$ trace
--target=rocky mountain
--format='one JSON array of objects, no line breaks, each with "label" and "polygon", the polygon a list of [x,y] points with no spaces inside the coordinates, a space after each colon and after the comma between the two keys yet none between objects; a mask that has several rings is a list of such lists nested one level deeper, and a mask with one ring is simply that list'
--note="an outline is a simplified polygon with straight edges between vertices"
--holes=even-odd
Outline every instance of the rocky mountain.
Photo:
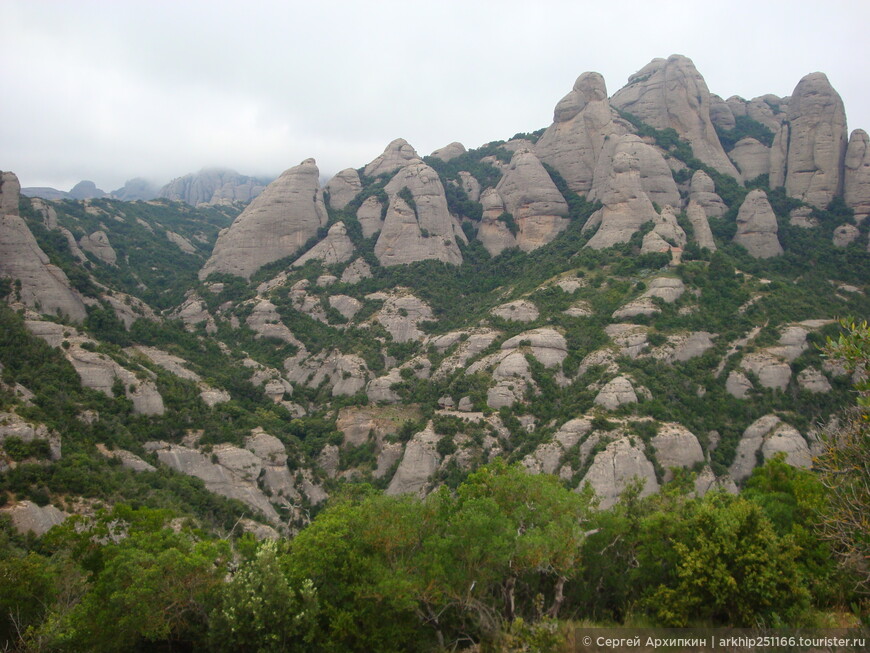
[{"label": "rocky mountain", "polygon": [[175,180],[160,192],[164,199],[129,203],[106,197],[63,202],[20,197],[16,176],[3,172],[0,196],[0,289],[9,307],[2,307],[0,436],[15,443],[0,456],[0,488],[14,523],[38,532],[97,501],[146,500],[268,536],[296,531],[342,486],[365,481],[389,494],[426,495],[442,485],[454,487],[479,466],[500,456],[579,491],[589,486],[604,510],[635,482],[647,496],[678,477],[700,495],[714,488],[736,493],[760,462],[781,455],[791,466],[810,467],[821,429],[851,402],[849,376],[818,350],[843,315],[870,315],[870,181],[867,133],[857,129],[847,138],[844,104],[821,72],[804,76],[789,98],[714,96],[689,58],[676,55],[646,64],[610,97],[599,73],[581,73],[544,129],[470,149],[454,142],[424,157],[400,137],[369,163],[341,171],[321,188],[317,163],[309,158],[266,185],[228,171],[208,171]]},{"label": "rocky mountain", "polygon": [[156,196],[186,203],[193,206],[223,204],[230,204],[235,202],[248,203],[262,192],[268,181],[240,174],[232,170],[217,168],[209,168],[174,179],[160,189]]}]

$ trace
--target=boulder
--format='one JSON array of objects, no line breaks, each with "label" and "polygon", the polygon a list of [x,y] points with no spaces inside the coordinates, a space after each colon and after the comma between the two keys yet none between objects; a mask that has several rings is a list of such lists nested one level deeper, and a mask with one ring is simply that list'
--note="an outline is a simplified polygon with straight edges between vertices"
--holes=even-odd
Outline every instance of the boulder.
[{"label": "boulder", "polygon": [[366,278],[370,278],[372,275],[371,268],[365,260],[361,258],[357,258],[349,265],[345,269],[340,279],[342,283],[354,284]]},{"label": "boulder", "polygon": [[438,468],[440,461],[440,456],[435,448],[441,436],[435,433],[431,420],[424,430],[414,435],[406,445],[405,450],[398,467],[386,490],[386,494],[390,495],[407,494],[413,494],[423,497],[426,493],[430,479]]},{"label": "boulder", "polygon": [[480,201],[483,208],[482,217],[477,234],[477,238],[492,256],[496,256],[504,250],[517,246],[516,235],[506,221],[500,218],[506,213],[505,205],[501,196],[495,188],[488,188],[481,194]]},{"label": "boulder", "polygon": [[274,338],[302,348],[302,344],[282,322],[276,306],[268,300],[262,299],[255,304],[252,311],[246,320],[246,324],[261,338]]},{"label": "boulder", "polygon": [[729,470],[731,477],[738,483],[749,477],[757,463],[758,453],[761,452],[764,460],[768,460],[783,451],[786,455],[785,461],[790,465],[807,468],[811,466],[812,460],[806,441],[797,430],[771,414],[759,418],[745,430],[738,444],[736,456]]},{"label": "boulder", "polygon": [[565,180],[571,190],[581,194],[587,193],[591,188],[597,161],[605,140],[609,135],[626,133],[627,129],[622,121],[616,120],[608,100],[604,79],[599,73],[587,72],[578,77],[571,92],[555,106],[553,124],[545,131],[535,146],[535,151],[540,160],[556,169]]},{"label": "boulder", "polygon": [[463,144],[458,142],[453,142],[432,152],[430,156],[437,158],[445,162],[447,162],[463,154],[467,151]]},{"label": "boulder", "polygon": [[739,170],[744,180],[749,181],[761,175],[767,175],[770,171],[770,149],[752,137],[746,137],[737,142],[734,147],[728,154]]},{"label": "boulder", "polygon": [[737,231],[733,240],[744,247],[753,258],[768,258],[782,254],[783,250],[777,237],[778,226],[776,217],[764,191],[760,189],[754,189],[747,195],[740,207],[737,218]]},{"label": "boulder", "polygon": [[724,202],[715,191],[715,183],[707,173],[702,170],[697,170],[693,175],[690,183],[689,200],[701,206],[704,210],[706,217],[718,217],[724,214],[728,209]]},{"label": "boulder", "polygon": [[503,304],[492,309],[490,313],[495,316],[509,321],[526,322],[531,322],[538,319],[539,313],[536,305],[531,300],[519,299]]},{"label": "boulder", "polygon": [[398,138],[389,143],[383,153],[377,157],[365,167],[363,174],[367,177],[377,177],[384,174],[390,174],[408,165],[423,162],[411,145],[407,143],[404,139]]},{"label": "boulder", "polygon": [[653,464],[646,458],[640,445],[626,437],[622,437],[608,444],[605,449],[596,455],[588,471],[581,482],[580,487],[588,483],[599,499],[599,508],[605,510],[613,506],[630,483],[637,479],[642,482],[641,497],[655,493],[659,488]]},{"label": "boulder", "polygon": [[797,377],[797,381],[800,388],[812,393],[826,393],[831,391],[831,384],[821,371],[813,367],[809,367],[801,371]]},{"label": "boulder", "polygon": [[785,184],[786,192],[791,196],[820,208],[825,208],[834,197],[841,194],[843,187],[843,165],[847,144],[846,116],[842,100],[823,73],[816,72],[803,77],[792,93],[788,107],[788,118],[790,131]]},{"label": "boulder", "polygon": [[606,384],[599,392],[594,399],[594,403],[608,410],[614,410],[622,405],[632,403],[637,403],[638,399],[634,388],[630,380],[624,376],[618,376]]},{"label": "boulder", "polygon": [[328,219],[319,184],[319,172],[314,159],[307,159],[299,165],[284,172],[277,180],[273,182],[238,216],[227,230],[221,232],[211,256],[199,274],[201,280],[214,272],[233,274],[247,279],[263,265],[294,254],[327,223]]},{"label": "boulder", "polygon": [[636,325],[620,324],[612,324],[605,327],[605,332],[620,349],[620,354],[633,358],[637,358],[648,345],[648,335],[646,327]]},{"label": "boulder", "polygon": [[122,449],[109,450],[105,445],[99,442],[96,446],[97,450],[105,457],[119,461],[122,467],[138,473],[156,471],[156,468],[152,465],[133,453]]},{"label": "boulder", "polygon": [[365,199],[357,210],[356,216],[362,228],[363,236],[368,239],[382,230],[384,222],[385,209],[383,204],[377,196],[373,195]]},{"label": "boulder", "polygon": [[640,253],[670,252],[677,250],[681,251],[687,241],[686,234],[678,222],[672,206],[666,206],[654,220],[654,228],[644,236]]},{"label": "boulder", "polygon": [[434,317],[430,307],[424,302],[412,295],[392,293],[383,297],[384,304],[374,317],[392,336],[393,340],[400,343],[421,340],[425,334],[419,329],[419,323],[425,321],[431,321]]},{"label": "boulder", "polygon": [[341,210],[345,208],[350,201],[362,190],[362,184],[358,172],[352,168],[348,168],[339,172],[331,179],[327,183],[324,188],[324,192],[328,197],[328,202],[330,207],[337,210]]},{"label": "boulder", "polygon": [[181,235],[168,230],[165,233],[167,239],[181,249],[184,253],[191,254],[197,254],[197,249],[193,244]]},{"label": "boulder", "polygon": [[481,193],[481,188],[480,183],[469,171],[460,171],[459,174],[461,182],[461,186],[470,200],[475,202],[480,201]]},{"label": "boulder", "polygon": [[635,152],[634,141],[638,138],[632,134],[612,139],[613,157],[602,156],[597,167],[592,190],[589,195],[589,200],[602,202],[603,207],[594,213],[583,227],[584,232],[597,228],[594,234],[585,246],[595,249],[602,249],[625,242],[647,222],[654,221],[658,216],[648,196],[642,188],[639,169],[639,160]]},{"label": "boulder", "polygon": [[92,254],[103,262],[109,265],[116,265],[117,255],[110,243],[107,234],[103,231],[97,231],[91,234],[83,236],[79,242],[81,249]]},{"label": "boulder", "polygon": [[639,118],[648,124],[658,129],[672,128],[691,144],[694,156],[724,174],[740,179],[739,174],[723,150],[710,118],[710,93],[704,80],[690,59],[681,55],[673,55],[666,59],[655,59],[639,71],[629,77],[628,84],[611,97],[611,105]]},{"label": "boulder", "polygon": [[859,228],[851,224],[845,224],[836,228],[833,233],[832,241],[835,247],[846,247],[857,240],[860,236],[860,232]]},{"label": "boulder", "polygon": [[715,94],[710,94],[710,118],[712,123],[715,127],[725,131],[733,130],[736,125],[735,116],[729,104],[719,96]]},{"label": "boulder", "polygon": [[340,313],[344,317],[349,320],[362,308],[362,303],[358,300],[352,297],[345,295],[333,295],[328,298],[329,305]]},{"label": "boulder", "polygon": [[63,522],[69,515],[51,505],[41,507],[30,501],[26,500],[13,505],[0,508],[0,514],[9,516],[13,526],[19,533],[24,534],[31,532],[38,537],[42,536],[54,526]]},{"label": "boulder", "polygon": [[550,242],[567,227],[568,205],[536,155],[528,148],[517,149],[513,155],[510,164],[495,188],[503,200],[507,212],[511,214],[518,228],[516,239],[517,245],[525,252],[531,251]]},{"label": "boulder", "polygon": [[530,347],[532,356],[547,368],[560,365],[567,355],[567,343],[563,335],[553,328],[545,327],[521,333],[505,341],[501,346],[502,350],[516,349],[525,346]]},{"label": "boulder", "polygon": [[50,430],[43,424],[33,423],[26,420],[13,412],[0,411],[0,446],[8,437],[15,437],[26,443],[37,441],[47,442],[50,450],[49,456],[51,460],[59,460],[61,456],[61,439],[58,433]]},{"label": "boulder", "polygon": [[729,375],[726,381],[726,391],[733,396],[739,399],[745,399],[753,389],[752,383],[746,375],[737,370],[732,370]]},{"label": "boulder", "polygon": [[700,248],[706,248],[713,252],[717,250],[706,212],[702,206],[692,198],[689,203],[686,209],[686,215],[693,228],[693,240],[697,243]]},{"label": "boulder", "polygon": [[678,424],[670,423],[660,425],[657,433],[651,440],[657,461],[665,471],[663,481],[667,482],[673,479],[673,468],[691,468],[697,464],[705,462],[704,454],[697,437],[684,427]]},{"label": "boulder", "polygon": [[766,350],[746,354],[740,364],[741,369],[755,374],[762,386],[773,389],[785,390],[791,377],[791,369],[789,364]]},{"label": "boulder", "polygon": [[857,221],[863,221],[870,213],[870,138],[865,130],[857,129],[852,132],[848,145],[845,158],[843,195],[846,204],[854,210]]},{"label": "boulder", "polygon": [[328,266],[349,261],[355,250],[354,246],[347,234],[347,230],[344,222],[336,222],[329,230],[326,237],[292,263],[294,267],[301,267],[311,260],[320,260],[323,266]]},{"label": "boulder", "polygon": [[389,205],[383,227],[373,252],[383,266],[399,265],[432,259],[456,265],[463,261],[456,239],[465,240],[464,234],[456,221],[449,213],[444,189],[437,173],[425,163],[420,162],[405,166],[395,175],[385,188],[389,198]]}]

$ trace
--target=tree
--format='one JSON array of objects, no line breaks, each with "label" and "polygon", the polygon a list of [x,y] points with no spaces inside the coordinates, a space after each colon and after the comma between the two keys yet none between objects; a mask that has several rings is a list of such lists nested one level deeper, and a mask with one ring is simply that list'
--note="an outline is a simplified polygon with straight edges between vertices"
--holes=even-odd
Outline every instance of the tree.
[{"label": "tree", "polygon": [[838,427],[830,429],[823,441],[824,451],[815,461],[823,482],[829,491],[828,505],[822,515],[821,534],[832,543],[843,566],[855,574],[856,589],[864,594],[870,593],[870,499],[870,385],[867,372],[870,367],[870,328],[866,322],[841,321],[842,332],[836,341],[829,340],[824,352],[828,357],[841,362],[853,375],[857,397],[856,406],[845,414]]}]

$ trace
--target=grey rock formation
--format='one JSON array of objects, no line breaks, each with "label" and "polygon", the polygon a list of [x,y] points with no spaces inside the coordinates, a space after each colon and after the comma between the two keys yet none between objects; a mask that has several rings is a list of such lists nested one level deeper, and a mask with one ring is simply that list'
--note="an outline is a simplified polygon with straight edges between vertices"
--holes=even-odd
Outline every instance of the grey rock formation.
[{"label": "grey rock formation", "polygon": [[342,274],[341,281],[343,283],[353,284],[357,283],[363,279],[368,278],[372,276],[371,269],[364,259],[358,258],[346,267]]},{"label": "grey rock formation", "polygon": [[[418,261],[433,259],[453,264],[459,264],[463,261],[456,239],[465,240],[464,233],[448,211],[445,192],[437,173],[425,163],[415,163],[402,168],[385,187],[390,200],[384,224],[375,246],[375,254],[383,266],[407,264]],[[406,201],[409,192],[413,206]]]},{"label": "grey rock formation", "polygon": [[483,208],[482,218],[476,236],[491,255],[496,256],[506,249],[517,247],[516,237],[504,220],[499,219],[506,211],[504,202],[501,196],[495,188],[487,188],[479,198]]},{"label": "grey rock formation", "polygon": [[41,507],[30,501],[26,500],[0,509],[0,514],[9,516],[15,529],[20,533],[24,534],[31,532],[38,537],[43,535],[54,526],[60,524],[67,518],[68,514],[51,505]]},{"label": "grey rock formation", "polygon": [[328,194],[328,202],[331,208],[340,210],[344,209],[351,200],[361,191],[362,187],[361,181],[358,172],[352,168],[347,168],[337,173],[332,179],[328,181],[324,188],[324,192]]},{"label": "grey rock formation", "polygon": [[453,142],[432,152],[430,156],[437,158],[445,162],[447,162],[463,154],[467,151],[464,145],[458,142]]},{"label": "grey rock formation", "polygon": [[461,186],[471,201],[480,201],[481,191],[480,183],[470,172],[464,171],[460,171],[459,174],[461,182]]},{"label": "grey rock formation", "polygon": [[512,215],[519,228],[516,237],[517,245],[525,252],[531,251],[550,242],[567,227],[568,205],[537,157],[529,148],[518,149],[513,155],[510,164],[495,188],[504,202],[506,211]]},{"label": "grey rock formation", "polygon": [[745,430],[738,445],[735,459],[729,470],[730,475],[738,483],[749,476],[757,463],[757,455],[760,451],[764,460],[768,460],[780,452],[785,452],[787,464],[802,467],[810,467],[812,460],[807,443],[798,431],[772,414],[758,419]]},{"label": "grey rock formation", "polygon": [[367,177],[375,177],[385,174],[392,173],[400,169],[413,163],[421,163],[422,160],[411,145],[407,143],[404,139],[400,138],[391,142],[387,147],[382,154],[377,157],[364,168],[364,175]]},{"label": "grey rock formation", "polygon": [[118,460],[123,467],[135,472],[152,472],[157,469],[152,465],[133,453],[122,449],[109,450],[105,445],[98,443],[96,446],[97,450],[104,456],[108,458]]},{"label": "grey rock formation", "polygon": [[79,242],[81,249],[92,254],[105,263],[109,265],[115,265],[117,260],[117,254],[111,245],[107,235],[104,231],[100,230],[88,235],[83,236]]},{"label": "grey rock formation", "polygon": [[599,499],[599,508],[605,510],[613,506],[617,501],[620,495],[633,480],[638,479],[643,483],[640,495],[647,496],[656,492],[659,488],[653,464],[646,458],[640,445],[634,443],[627,437],[622,437],[607,445],[605,449],[596,455],[591,466],[581,482],[581,487],[588,482]]},{"label": "grey rock formation", "polygon": [[197,251],[196,247],[185,238],[179,234],[167,230],[165,234],[168,240],[176,245],[184,252],[188,254],[195,254]]},{"label": "grey rock formation", "polygon": [[329,305],[340,313],[344,317],[349,320],[362,308],[362,303],[358,300],[352,297],[345,295],[333,295],[328,298]]},{"label": "grey rock formation", "polygon": [[739,399],[744,399],[749,395],[753,388],[752,384],[746,375],[737,370],[732,370],[729,375],[726,381],[726,391],[733,396]]},{"label": "grey rock formation", "polygon": [[597,227],[597,231],[587,243],[586,247],[602,249],[630,240],[631,236],[645,223],[657,219],[657,214],[649,198],[642,188],[637,156],[632,153],[636,136],[629,135],[618,137],[613,146],[614,155],[609,161],[610,165],[602,165],[606,159],[602,157],[596,170],[593,188],[588,199],[601,201],[604,206],[593,214],[584,226],[583,230],[588,231]]},{"label": "grey rock formation", "polygon": [[702,170],[697,170],[692,176],[689,195],[690,201],[700,205],[704,210],[705,214],[708,218],[721,216],[727,211],[728,207],[715,191],[715,183],[707,173]]},{"label": "grey rock formation", "polygon": [[356,216],[362,227],[363,237],[369,238],[382,229],[384,222],[384,207],[380,200],[376,196],[372,195],[365,199],[357,211]]},{"label": "grey rock formation", "polygon": [[781,255],[783,250],[777,237],[778,227],[776,217],[764,191],[756,188],[747,195],[740,207],[737,218],[737,230],[733,241],[743,246],[753,258],[766,258]]},{"label": "grey rock formation", "polygon": [[359,356],[352,354],[343,354],[336,350],[328,351],[323,351],[314,356],[308,356],[308,352],[303,349],[296,356],[285,360],[284,365],[289,381],[312,387],[317,387],[324,383],[331,388],[332,397],[343,396],[352,396],[363,389],[369,376],[368,369],[363,359]]},{"label": "grey rock formation", "polygon": [[720,129],[727,131],[733,129],[736,125],[734,113],[728,103],[719,96],[715,94],[710,94],[710,119],[714,126]]},{"label": "grey rock formation", "polygon": [[785,390],[791,377],[791,369],[788,363],[766,350],[748,353],[742,360],[740,364],[741,369],[755,374],[762,386],[773,389]]},{"label": "grey rock formation", "polygon": [[847,144],[846,117],[843,102],[824,74],[816,72],[803,77],[794,90],[788,105],[788,117],[790,129],[785,187],[789,195],[824,209],[833,198],[841,193],[843,185],[843,165]]},{"label": "grey rock formation", "polygon": [[314,159],[307,159],[297,166],[286,171],[266,188],[236,219],[230,227],[219,236],[212,255],[200,272],[200,278],[204,279],[214,272],[222,272],[248,278],[263,265],[295,253],[327,223],[327,213],[323,202],[318,180],[319,172]]},{"label": "grey rock formation", "polygon": [[324,267],[345,262],[351,259],[355,250],[354,246],[347,234],[347,230],[344,222],[336,222],[329,230],[326,237],[292,263],[294,267],[301,267],[311,260],[320,260]]},{"label": "grey rock formation", "polygon": [[672,468],[691,468],[696,464],[704,462],[704,454],[697,437],[682,425],[671,423],[661,424],[657,433],[652,439],[651,443],[655,451],[656,460],[665,470],[663,481],[667,482],[673,478]]},{"label": "grey rock formation", "polygon": [[0,177],[0,271],[0,276],[21,281],[20,301],[45,313],[64,315],[76,322],[82,322],[86,316],[85,306],[79,294],[70,287],[69,280],[61,269],[49,263],[49,258],[41,249],[24,221],[18,214],[19,190],[18,178],[12,172],[1,172]]},{"label": "grey rock formation", "polygon": [[702,248],[706,248],[713,252],[717,249],[707,217],[706,212],[702,206],[694,200],[690,200],[686,210],[687,217],[693,228],[693,240]]},{"label": "grey rock formation", "polygon": [[540,160],[554,167],[562,176],[573,191],[584,194],[591,190],[594,173],[598,158],[607,135],[627,133],[623,121],[615,121],[608,99],[604,79],[599,73],[587,72],[578,77],[571,92],[558,103],[554,111],[554,121],[537,142],[535,150]]},{"label": "grey rock formation", "polygon": [[634,388],[630,380],[624,376],[618,376],[607,383],[599,392],[594,399],[594,403],[608,410],[614,410],[622,405],[632,403],[637,403],[638,399]]},{"label": "grey rock formation", "polygon": [[742,175],[743,179],[747,181],[752,180],[761,175],[770,174],[770,149],[754,138],[748,137],[738,141],[729,153],[730,158],[736,165]]},{"label": "grey rock formation", "polygon": [[147,201],[159,197],[159,189],[146,179],[140,178],[133,178],[125,182],[124,186],[111,192],[110,197],[124,201]]},{"label": "grey rock formation", "polygon": [[797,379],[799,387],[811,393],[826,393],[832,390],[830,383],[820,370],[812,367],[807,367],[798,374]]},{"label": "grey rock formation", "polygon": [[861,222],[870,214],[870,138],[865,130],[857,129],[852,132],[846,152],[845,161],[843,194],[846,204],[854,210],[856,219]]},{"label": "grey rock formation", "polygon": [[434,316],[429,306],[416,297],[407,293],[396,292],[389,294],[382,294],[370,295],[366,298],[385,299],[384,304],[374,317],[392,336],[395,342],[406,342],[419,340],[423,338],[424,334],[419,328],[419,322],[432,320]]},{"label": "grey rock formation", "polygon": [[414,435],[406,445],[401,461],[386,491],[388,495],[408,494],[425,495],[428,488],[430,479],[437,469],[440,462],[440,456],[437,452],[436,446],[441,437],[435,432],[430,421],[424,430]]},{"label": "grey rock formation", "polygon": [[539,312],[536,305],[529,300],[520,299],[509,302],[496,307],[491,310],[491,314],[506,320],[521,322],[531,322],[539,318]]},{"label": "grey rock formation", "polygon": [[531,355],[547,368],[557,366],[566,358],[568,351],[567,343],[563,335],[552,328],[545,327],[523,332],[505,341],[501,346],[502,351],[525,347],[529,347]]},{"label": "grey rock formation", "polygon": [[86,180],[77,183],[69,192],[69,198],[76,200],[83,200],[97,198],[102,198],[107,196],[106,192],[96,187],[95,182]]},{"label": "grey rock formation", "polygon": [[177,178],[159,190],[159,197],[184,202],[193,206],[239,202],[249,202],[263,192],[268,182],[253,177],[241,175],[233,170],[217,168],[209,168]]},{"label": "grey rock formation", "polygon": [[682,250],[687,241],[686,234],[678,222],[673,208],[669,205],[664,208],[661,214],[655,217],[653,230],[645,235],[642,244],[641,253],[670,252],[676,250]]},{"label": "grey rock formation", "polygon": [[655,59],[639,71],[629,77],[629,83],[611,98],[611,104],[615,107],[634,115],[657,129],[672,128],[690,143],[695,157],[719,171],[739,179],[739,174],[724,152],[710,118],[710,95],[706,83],[689,58],[679,55],[672,55],[667,60]]},{"label": "grey rock formation", "polygon": [[833,233],[832,242],[837,247],[846,247],[860,237],[860,229],[854,225],[849,224],[845,224],[836,228]]},{"label": "grey rock formation", "polygon": [[43,441],[47,442],[50,448],[50,460],[57,460],[61,458],[62,445],[59,434],[50,430],[43,424],[29,422],[13,412],[0,411],[0,446],[8,437],[15,437],[24,442]]}]

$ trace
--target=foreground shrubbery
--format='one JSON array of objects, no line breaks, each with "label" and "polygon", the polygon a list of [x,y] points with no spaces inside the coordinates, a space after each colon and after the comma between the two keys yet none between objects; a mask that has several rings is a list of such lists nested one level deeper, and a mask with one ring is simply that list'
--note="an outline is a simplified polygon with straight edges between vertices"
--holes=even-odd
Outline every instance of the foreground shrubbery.
[{"label": "foreground shrubbery", "polygon": [[474,473],[454,493],[445,488],[424,499],[388,496],[360,487],[335,500],[295,539],[263,542],[214,538],[164,511],[118,506],[92,520],[73,518],[24,552],[21,540],[5,531],[0,566],[3,639],[23,649],[121,651],[163,643],[177,650],[282,651],[359,651],[436,650],[479,643],[495,646],[557,639],[556,619],[593,619],[602,624],[638,620],[659,625],[811,625],[821,609],[851,600],[849,578],[836,567],[827,545],[810,530],[824,491],[814,475],[775,460],[756,471],[742,496],[713,493],[700,499],[689,496],[690,477],[680,476],[659,494],[642,499],[635,487],[610,511],[594,511],[590,495],[569,491],[554,476],[530,476],[520,467],[497,462]]}]

